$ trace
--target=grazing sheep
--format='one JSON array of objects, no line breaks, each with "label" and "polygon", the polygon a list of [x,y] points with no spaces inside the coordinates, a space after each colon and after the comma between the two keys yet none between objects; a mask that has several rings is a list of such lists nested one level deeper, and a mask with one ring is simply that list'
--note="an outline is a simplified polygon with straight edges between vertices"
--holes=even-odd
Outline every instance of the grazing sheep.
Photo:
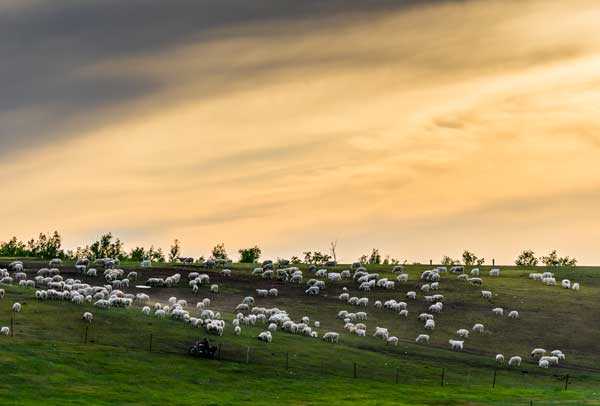
[{"label": "grazing sheep", "polygon": [[93,320],[93,314],[89,312],[84,312],[81,318],[89,323],[91,323]]},{"label": "grazing sheep", "polygon": [[397,346],[399,341],[398,337],[392,336],[388,338],[387,339],[386,344],[391,345]]},{"label": "grazing sheep", "polygon": [[318,321],[314,321],[314,327],[316,328],[320,328],[320,322]]},{"label": "grazing sheep", "polygon": [[571,281],[567,279],[565,279],[561,281],[561,286],[566,289],[571,289]]},{"label": "grazing sheep", "polygon": [[469,278],[467,279],[468,283],[469,283],[474,286],[481,286],[483,283],[482,279],[478,277],[472,277],[474,278]]},{"label": "grazing sheep", "polygon": [[492,313],[493,311],[494,315],[499,316],[503,316],[504,312],[503,308],[494,308],[493,310],[492,308]]},{"label": "grazing sheep", "polygon": [[268,343],[271,343],[272,341],[272,333],[269,331],[263,331],[257,336],[258,340]]},{"label": "grazing sheep", "polygon": [[541,368],[548,369],[550,365],[550,364],[548,360],[544,360],[540,359],[538,363],[538,366]]},{"label": "grazing sheep", "polygon": [[241,327],[239,326],[235,326],[234,329],[234,334],[237,336],[241,335]]},{"label": "grazing sheep", "polygon": [[339,334],[334,332],[328,332],[323,335],[323,340],[326,341],[333,343],[338,343],[339,341]]},{"label": "grazing sheep", "polygon": [[502,355],[504,354],[497,354],[495,359],[498,364],[504,364],[505,360],[504,356]]},{"label": "grazing sheep", "polygon": [[158,309],[160,310],[156,310],[154,314],[157,318],[162,318],[166,317],[166,311],[162,309]]},{"label": "grazing sheep", "polygon": [[142,313],[147,316],[149,316],[151,312],[151,308],[148,306],[144,306],[142,309]]},{"label": "grazing sheep", "polygon": [[406,293],[407,298],[414,300],[416,300],[416,292],[412,291],[410,291]]},{"label": "grazing sheep", "polygon": [[491,300],[492,298],[492,292],[490,291],[481,291],[481,294],[484,299]]},{"label": "grazing sheep", "polygon": [[421,334],[417,336],[415,341],[419,344],[428,344],[430,339],[430,336],[425,334]]},{"label": "grazing sheep", "polygon": [[480,323],[478,323],[473,326],[472,331],[482,334],[484,333],[484,325]]},{"label": "grazing sheep", "polygon": [[474,268],[470,271],[470,275],[474,276],[478,276],[480,275],[480,271],[479,268]]},{"label": "grazing sheep", "polygon": [[219,293],[219,286],[216,284],[214,284],[210,286],[210,289],[211,293],[215,294]]},{"label": "grazing sheep", "polygon": [[426,313],[421,313],[418,317],[418,318],[420,321],[424,321],[429,319],[433,319],[434,317],[433,315]]},{"label": "grazing sheep", "polygon": [[16,313],[18,313],[20,312],[22,307],[20,303],[16,302],[15,302],[12,307],[12,311]]},{"label": "grazing sheep", "polygon": [[521,365],[522,359],[520,356],[514,356],[510,358],[508,363],[509,367],[518,367]]},{"label": "grazing sheep", "polygon": [[1,328],[0,329],[0,335],[4,335],[8,336],[10,333],[10,328],[5,326]]},{"label": "grazing sheep", "polygon": [[408,310],[404,309],[402,310],[398,313],[399,315],[399,316],[407,318],[408,316]]},{"label": "grazing sheep", "polygon": [[500,275],[500,269],[496,268],[489,270],[489,276],[494,277],[499,277]]},{"label": "grazing sheep", "polygon": [[256,289],[257,296],[260,297],[267,297],[269,292],[268,291],[267,289]]},{"label": "grazing sheep", "polygon": [[376,327],[375,333],[373,335],[374,337],[381,338],[385,340],[387,340],[389,336],[389,333],[387,328]]},{"label": "grazing sheep", "polygon": [[268,294],[270,296],[278,296],[278,289],[274,288],[270,288],[272,289],[269,289]]},{"label": "grazing sheep", "polygon": [[509,318],[518,319],[519,317],[519,312],[515,310],[508,312],[508,316]]},{"label": "grazing sheep", "polygon": [[540,358],[540,361],[546,361],[551,365],[558,365],[559,363],[559,358],[556,356],[544,356]]},{"label": "grazing sheep", "polygon": [[452,350],[457,351],[462,351],[463,349],[464,341],[452,340],[451,338],[449,341],[450,347],[451,345]]},{"label": "grazing sheep", "polygon": [[430,319],[426,320],[424,328],[428,330],[433,330],[435,327],[435,321],[433,319]]},{"label": "grazing sheep", "polygon": [[578,283],[573,283],[571,289],[577,291],[581,290],[580,289],[580,284]]},{"label": "grazing sheep", "polygon": [[545,349],[541,348],[534,348],[531,353],[531,357],[536,357],[540,358],[545,355],[547,351]]},{"label": "grazing sheep", "polygon": [[273,323],[272,323],[266,328],[271,332],[276,332],[277,328],[277,324]]},{"label": "grazing sheep", "polygon": [[459,337],[464,338],[468,338],[469,336],[469,331],[466,329],[458,329],[456,333]]}]

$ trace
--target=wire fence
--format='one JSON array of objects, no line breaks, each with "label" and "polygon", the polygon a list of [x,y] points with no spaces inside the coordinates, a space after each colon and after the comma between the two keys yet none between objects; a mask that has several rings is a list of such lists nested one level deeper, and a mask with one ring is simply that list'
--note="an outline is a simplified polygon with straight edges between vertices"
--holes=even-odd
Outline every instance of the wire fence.
[{"label": "wire fence", "polygon": [[105,326],[101,327],[92,323],[71,328],[67,331],[30,327],[26,321],[21,319],[16,324],[14,315],[11,319],[11,336],[27,340],[116,347],[121,349],[145,351],[153,353],[186,355],[193,343],[207,337],[217,349],[214,357],[217,361],[260,366],[278,373],[301,374],[315,376],[354,379],[362,379],[392,384],[428,385],[472,387],[476,386],[494,388],[506,385],[513,387],[517,381],[519,387],[530,389],[545,387],[553,389],[568,390],[577,380],[577,376],[571,373],[556,374],[523,369],[492,368],[450,365],[446,366],[420,364],[418,368],[407,368],[401,357],[391,357],[383,364],[377,362],[355,361],[325,354],[312,353],[308,354],[271,350],[268,344],[260,342],[256,345],[246,346],[231,342],[217,336],[206,336],[203,330],[189,329],[184,337],[170,335],[167,331],[122,335],[117,334]]}]

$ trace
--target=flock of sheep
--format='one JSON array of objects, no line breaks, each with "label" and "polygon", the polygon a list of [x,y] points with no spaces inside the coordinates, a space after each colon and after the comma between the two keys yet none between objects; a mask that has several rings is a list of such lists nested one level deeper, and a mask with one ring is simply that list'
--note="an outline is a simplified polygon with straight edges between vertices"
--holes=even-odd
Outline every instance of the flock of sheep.
[{"label": "flock of sheep", "polygon": [[[172,297],[164,304],[157,302],[150,304],[150,296],[144,293],[127,293],[122,289],[129,289],[138,279],[138,272],[127,272],[116,268],[118,261],[110,259],[97,260],[95,264],[103,267],[102,273],[91,267],[89,261],[81,261],[76,264],[76,269],[82,276],[94,278],[100,275],[105,279],[103,284],[93,285],[74,278],[63,278],[60,271],[61,262],[57,259],[50,261],[48,268],[39,269],[33,279],[28,279],[21,261],[12,262],[7,269],[0,269],[0,284],[16,283],[21,287],[36,288],[35,299],[68,301],[78,304],[90,303],[99,308],[140,306],[144,315],[179,320],[195,328],[203,328],[209,334],[222,336],[228,325],[219,311],[210,310],[211,298],[199,299],[195,306],[189,306],[186,300]],[[415,342],[419,344],[429,344],[431,331],[436,328],[436,315],[443,311],[445,298],[442,293],[442,275],[456,275],[456,279],[464,281],[468,286],[479,287],[484,283],[479,269],[473,269],[467,274],[462,266],[440,267],[422,272],[416,290],[406,292],[404,300],[389,299],[383,302],[378,299],[372,303],[368,297],[351,296],[348,287],[342,287],[337,299],[362,311],[340,310],[335,317],[343,321],[343,329],[359,337],[366,337],[369,305],[378,311],[390,311],[402,318],[409,318],[409,302],[417,306],[419,297],[425,302],[426,310],[418,313],[417,319],[423,322],[424,331],[416,336]],[[409,275],[402,266],[393,267],[394,281],[369,272],[362,264],[354,263],[352,269],[336,272],[311,266],[307,271],[312,275],[305,283],[304,272],[297,267],[284,267],[276,269],[272,261],[265,261],[262,266],[254,269],[252,275],[267,280],[276,280],[304,287],[305,295],[320,296],[327,286],[346,281],[355,285],[359,292],[369,292],[377,288],[392,292],[400,284],[406,284],[409,280]],[[259,307],[253,296],[246,296],[234,309],[234,315],[230,322],[234,335],[240,335],[244,326],[264,326],[264,330],[258,334],[257,339],[267,343],[271,343],[276,332],[302,335],[338,344],[341,334],[332,330],[319,334],[321,323],[306,316],[294,321],[284,309]],[[451,350],[462,351],[471,332],[481,334],[487,331],[483,323],[476,323],[470,329],[463,327],[456,329],[456,336],[448,340]],[[194,294],[199,294],[203,285],[213,294],[219,293],[219,285],[210,282],[208,273],[190,272],[187,276],[189,287]],[[566,355],[560,350],[548,351],[536,347],[531,353],[541,368],[549,368],[564,360]],[[182,278],[181,274],[176,273],[165,278],[148,278],[142,285],[134,285],[139,289],[147,289],[178,286]],[[399,338],[391,334],[387,327],[375,326],[372,336],[390,345],[398,346]],[[529,274],[529,278],[551,286],[556,285],[556,280],[551,272]],[[280,294],[277,288],[256,289],[257,298],[276,297]],[[581,286],[566,279],[561,281],[561,287],[578,291]],[[508,359],[507,366],[516,367],[521,365],[522,357],[515,355]],[[494,294],[488,290],[480,290],[483,300],[492,300]],[[504,317],[504,308],[496,307],[490,310],[494,316]],[[90,312],[83,312],[82,319],[90,324],[95,316]],[[520,319],[518,310],[511,310],[506,314],[509,319]],[[489,271],[489,277],[500,278],[501,270],[496,268]],[[497,363],[502,364],[506,362],[504,354],[498,354],[494,357]],[[10,327],[0,327],[0,335],[10,335]],[[231,270],[221,268],[220,273],[225,278],[231,276]],[[12,307],[13,312],[21,312],[21,305],[15,302]],[[0,298],[5,297],[5,291],[0,288]]]}]

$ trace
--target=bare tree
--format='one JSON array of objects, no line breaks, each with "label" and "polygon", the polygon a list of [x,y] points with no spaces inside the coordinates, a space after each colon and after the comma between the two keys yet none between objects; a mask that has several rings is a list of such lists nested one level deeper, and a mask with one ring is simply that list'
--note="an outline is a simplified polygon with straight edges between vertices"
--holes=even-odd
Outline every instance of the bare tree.
[{"label": "bare tree", "polygon": [[337,245],[337,240],[335,241],[330,243],[330,248],[334,261],[338,262],[337,261],[336,251]]}]

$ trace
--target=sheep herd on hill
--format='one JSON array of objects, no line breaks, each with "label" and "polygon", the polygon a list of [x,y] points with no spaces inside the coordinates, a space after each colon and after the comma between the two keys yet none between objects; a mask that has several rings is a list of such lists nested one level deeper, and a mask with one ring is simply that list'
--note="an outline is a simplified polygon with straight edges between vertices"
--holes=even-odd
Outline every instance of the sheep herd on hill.
[{"label": "sheep herd on hill", "polygon": [[[34,296],[38,300],[69,301],[76,304],[88,303],[100,309],[140,306],[143,316],[180,320],[194,328],[202,328],[209,334],[222,336],[228,324],[219,312],[210,309],[212,299],[204,298],[191,305],[187,300],[170,297],[167,303],[151,303],[149,295],[144,293],[133,294],[124,292],[138,281],[138,273],[116,268],[118,261],[111,259],[97,260],[93,265],[102,267],[102,274],[86,260],[79,261],[74,268],[83,276],[93,278],[102,275],[105,284],[92,285],[73,278],[66,279],[60,274],[61,260],[54,259],[44,268],[39,269],[33,279],[29,279],[20,260],[9,264],[7,269],[0,269],[0,284],[7,285],[15,283],[23,287],[37,289]],[[441,266],[421,273],[415,290],[406,292],[404,300],[377,300],[372,303],[368,297],[352,296],[345,285],[335,297],[344,304],[365,310],[358,311],[340,310],[335,317],[342,321],[344,330],[358,337],[367,337],[368,310],[371,305],[375,310],[395,313],[401,318],[409,318],[409,305],[417,307],[420,295],[427,309],[416,316],[426,332],[417,335],[415,343],[425,345],[430,343],[430,333],[436,329],[436,316],[444,311],[445,296],[439,292],[443,289],[442,275],[450,275],[472,287],[479,287],[485,284],[477,267],[467,274],[462,266],[445,267]],[[390,292],[409,281],[409,275],[401,265],[393,268],[394,280],[367,271],[366,267],[358,263],[353,264],[351,269],[335,272],[310,266],[307,271],[312,276],[304,283],[304,272],[297,267],[283,267],[276,269],[272,261],[266,261],[250,273],[254,276],[266,280],[274,280],[304,287],[305,295],[320,296],[327,286],[346,281],[362,293],[378,289]],[[318,332],[322,324],[305,316],[295,322],[284,309],[259,307],[253,296],[246,296],[236,307],[230,324],[235,335],[241,335],[244,328],[250,326],[264,326],[264,330],[258,334],[257,339],[270,344],[277,332],[302,335],[332,343],[340,342],[340,333],[333,331]],[[460,327],[448,342],[451,350],[462,351],[471,333],[483,334],[487,331],[483,323],[476,323],[470,328]],[[205,285],[211,294],[219,294],[219,284],[212,284],[208,273],[188,272],[188,286],[197,296]],[[536,347],[531,353],[541,369],[555,366],[566,357],[561,350],[548,351]],[[165,278],[150,277],[136,288],[145,289],[179,286],[182,278],[181,274],[175,273]],[[383,341],[387,345],[397,346],[400,340],[385,327],[375,326],[372,336]],[[551,286],[558,285],[552,272],[530,273],[529,278]],[[515,355],[506,360],[503,354],[496,354],[495,362],[517,368],[521,365],[522,357]],[[269,289],[256,289],[256,295],[259,299],[279,296],[279,290],[273,287]],[[563,288],[578,291],[581,285],[564,278],[559,285]],[[494,295],[491,290],[481,290],[482,300],[491,301]],[[504,317],[504,308],[495,307],[489,310],[494,316]],[[84,312],[81,319],[91,324],[95,316],[90,312]],[[488,272],[489,278],[501,277],[501,269],[495,268]],[[520,316],[518,310],[509,310],[507,317],[516,321]],[[231,269],[223,269],[218,272],[226,279],[232,275]],[[22,311],[21,303],[14,303],[11,310],[17,313]],[[0,327],[0,335],[10,335],[10,327]],[[5,290],[0,288],[0,299],[5,297]],[[142,262],[141,267],[150,266]]]}]

